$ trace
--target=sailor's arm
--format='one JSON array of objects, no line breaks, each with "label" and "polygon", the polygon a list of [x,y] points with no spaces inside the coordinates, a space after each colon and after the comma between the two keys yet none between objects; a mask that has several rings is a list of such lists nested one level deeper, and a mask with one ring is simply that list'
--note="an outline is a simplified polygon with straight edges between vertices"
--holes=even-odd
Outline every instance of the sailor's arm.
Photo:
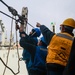
[{"label": "sailor's arm", "polygon": [[49,44],[51,39],[55,33],[50,30],[49,31],[49,27],[48,29],[45,25],[41,25],[41,24],[37,22],[36,26],[39,27],[47,43],[48,44]]},{"label": "sailor's arm", "polygon": [[36,45],[31,44],[25,41],[25,38],[22,38],[22,41],[20,38],[20,46],[27,50],[28,50],[31,55],[34,55],[36,50]]}]

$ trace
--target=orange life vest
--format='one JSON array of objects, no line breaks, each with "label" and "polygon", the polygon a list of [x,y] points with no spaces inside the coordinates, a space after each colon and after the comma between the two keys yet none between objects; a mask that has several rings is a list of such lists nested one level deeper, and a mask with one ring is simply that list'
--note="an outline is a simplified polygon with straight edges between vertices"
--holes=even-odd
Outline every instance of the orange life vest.
[{"label": "orange life vest", "polygon": [[47,63],[54,63],[59,64],[65,66],[66,66],[69,56],[70,53],[73,40],[73,36],[70,35],[66,33],[59,33],[55,35],[54,35],[48,47],[48,52],[46,60]]}]

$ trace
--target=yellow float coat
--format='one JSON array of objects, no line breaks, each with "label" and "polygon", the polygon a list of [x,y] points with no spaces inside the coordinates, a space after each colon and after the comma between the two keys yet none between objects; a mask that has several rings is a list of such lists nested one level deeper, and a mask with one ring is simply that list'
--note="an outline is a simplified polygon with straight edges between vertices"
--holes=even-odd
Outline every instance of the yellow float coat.
[{"label": "yellow float coat", "polygon": [[[66,33],[59,33],[59,35],[54,35],[48,47],[48,52],[46,60],[47,63],[54,63],[59,64],[65,66],[66,66],[70,53],[73,40],[73,37],[70,35]],[[60,37],[60,35],[61,35],[61,36]]]}]

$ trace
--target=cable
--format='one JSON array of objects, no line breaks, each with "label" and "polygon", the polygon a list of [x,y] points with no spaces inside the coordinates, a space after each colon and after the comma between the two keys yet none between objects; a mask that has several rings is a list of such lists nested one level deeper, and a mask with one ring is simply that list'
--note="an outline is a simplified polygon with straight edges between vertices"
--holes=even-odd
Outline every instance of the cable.
[{"label": "cable", "polygon": [[5,67],[6,67],[15,75],[16,75],[14,71],[9,67],[5,64],[1,57],[0,58],[1,62],[3,63]]},{"label": "cable", "polygon": [[[16,31],[16,44],[17,48],[18,60],[18,72],[16,73],[17,75],[20,71],[20,65],[19,63],[20,59],[19,61],[20,56],[19,55],[18,44],[18,40],[17,33],[17,29]],[[15,20],[15,28],[17,23]],[[16,17],[15,16],[15,18],[16,18]]]},{"label": "cable", "polygon": [[[1,11],[0,12],[1,13],[7,16],[8,16],[8,17],[13,19],[20,23],[22,22],[18,19],[17,21],[15,18],[14,18],[5,13]],[[32,28],[36,28],[34,26],[27,22],[27,24],[31,26]]]},{"label": "cable", "polygon": [[[11,39],[12,33],[12,28],[13,24],[13,20],[12,18],[11,25],[11,33],[10,40],[10,44],[9,49],[7,55],[6,65],[8,64],[8,60],[10,51],[11,41],[12,37]],[[4,75],[6,70],[6,66],[5,67],[3,74]]]}]

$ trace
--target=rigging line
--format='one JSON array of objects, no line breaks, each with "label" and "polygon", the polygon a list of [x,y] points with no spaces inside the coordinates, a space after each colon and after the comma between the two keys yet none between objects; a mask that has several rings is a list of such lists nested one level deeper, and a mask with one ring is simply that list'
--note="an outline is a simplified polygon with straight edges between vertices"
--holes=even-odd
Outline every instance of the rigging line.
[{"label": "rigging line", "polygon": [[3,12],[1,10],[0,13],[1,13],[15,20],[16,20],[16,19]]},{"label": "rigging line", "polygon": [[15,75],[16,75],[14,71],[9,67],[5,64],[1,57],[0,58],[1,61],[4,65],[5,66]]},{"label": "rigging line", "polygon": [[4,1],[0,0],[5,6],[9,7]]},{"label": "rigging line", "polygon": [[[13,20],[12,18],[11,25],[11,29],[10,40],[10,44],[9,49],[7,55],[6,65],[9,63],[8,62],[9,56],[11,44],[12,36],[11,38],[12,34],[12,28],[13,24]],[[4,70],[3,75],[5,74],[6,68],[7,67],[5,66]]]},{"label": "rigging line", "polygon": [[[18,44],[18,40],[17,33],[17,29],[16,31],[16,43],[17,49],[18,61],[18,72],[16,73],[17,75],[20,71],[20,65],[19,60],[20,56],[19,55]],[[15,20],[15,27],[16,27],[17,22]],[[15,17],[16,19],[16,16]],[[15,29],[16,29],[17,28],[15,28]]]},{"label": "rigging line", "polygon": [[26,28],[27,30],[27,35],[28,33],[28,24]]},{"label": "rigging line", "polygon": [[34,28],[35,28],[35,27],[31,25],[31,24],[27,22],[27,24]]},{"label": "rigging line", "polygon": [[[11,35],[10,40],[10,44],[7,56],[6,64],[4,65],[6,65],[4,70],[3,75],[5,74],[6,68],[6,67],[9,68],[7,66],[8,62],[8,58],[9,56],[11,43],[12,41],[11,42],[12,38],[12,28],[13,24],[13,20],[12,18],[11,27]],[[15,75],[17,75],[20,71],[19,58],[18,46],[17,48],[18,60],[18,72],[16,74],[14,71],[10,69],[13,73]],[[17,43],[18,45],[18,42]]]},{"label": "rigging line", "polygon": [[[1,11],[0,12],[1,13],[17,21],[20,23],[21,23],[21,22],[12,17],[5,13]],[[27,22],[27,24],[31,26],[32,28],[36,28],[34,26]]]}]

